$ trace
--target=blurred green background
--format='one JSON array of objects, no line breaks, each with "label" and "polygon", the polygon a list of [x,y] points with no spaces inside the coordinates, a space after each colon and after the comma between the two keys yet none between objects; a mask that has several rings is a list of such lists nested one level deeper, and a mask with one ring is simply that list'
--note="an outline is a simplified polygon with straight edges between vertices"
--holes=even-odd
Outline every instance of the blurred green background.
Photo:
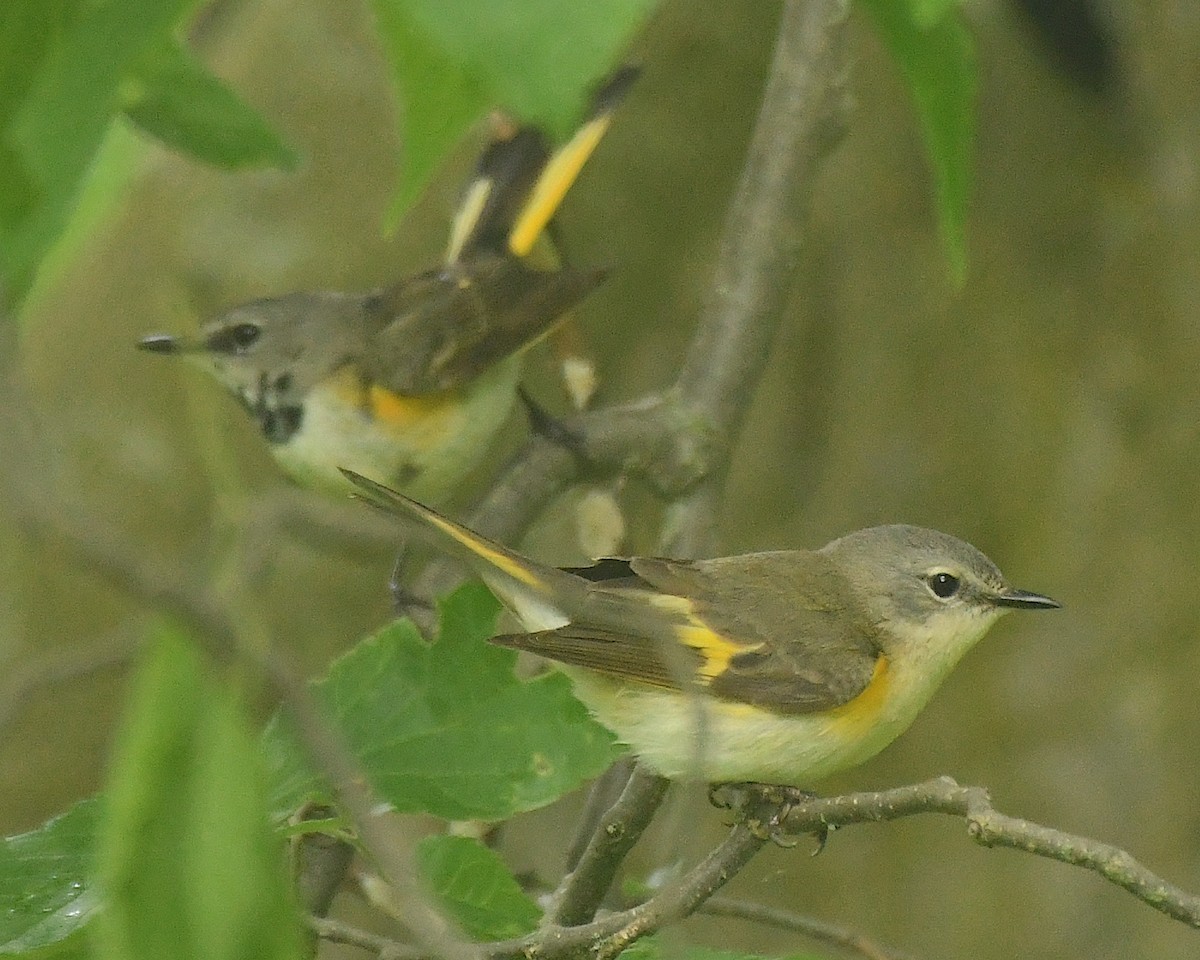
[{"label": "blurred green background", "polygon": [[[878,788],[944,773],[988,787],[1003,811],[1119,844],[1183,887],[1200,891],[1200,603],[1200,426],[1200,13],[1188,2],[1148,0],[1118,10],[1122,83],[1104,99],[1059,76],[1010,7],[981,2],[968,9],[981,57],[978,155],[966,286],[951,285],[936,235],[930,177],[907,91],[863,16],[851,21],[853,111],[848,137],[823,168],[802,268],[769,371],[740,446],[722,524],[725,551],[817,545],[849,529],[891,520],[936,526],[981,546],[1018,585],[1063,600],[1061,615],[1008,619],[961,665],[910,732],[881,756],[824,789]],[[20,360],[39,452],[19,465],[53,501],[115,523],[141,557],[168,557],[218,581],[231,575],[214,522],[232,487],[270,502],[284,485],[246,419],[203,377],[132,349],[141,333],[189,328],[199,317],[243,299],[309,287],[366,288],[435,260],[470,150],[427,194],[397,238],[379,236],[400,159],[385,71],[364,6],[339,0],[224,3],[199,31],[197,52],[304,153],[299,173],[219,174],[157,148],[129,151],[137,160],[130,195],[28,317]],[[705,288],[721,218],[754,117],[777,14],[774,4],[665,3],[634,51],[646,71],[561,216],[573,259],[618,268],[580,313],[599,360],[604,399],[631,398],[672,378]],[[1200,937],[1083,871],[1021,855],[975,848],[957,821],[927,818],[839,832],[822,855],[768,849],[729,891],[844,923],[920,957],[1195,957]],[[97,788],[122,692],[122,672],[115,668],[38,691],[0,741],[0,830],[26,829]],[[336,551],[268,530],[271,567],[255,599],[274,637],[313,672],[388,615],[388,550]],[[2,515],[0,625],[8,663],[116,635],[144,610],[70,564],[58,545],[26,541],[14,517]],[[722,815],[685,790],[637,861],[644,868],[697,855],[722,833]],[[553,874],[574,808],[570,803],[520,819],[505,835],[512,865]],[[727,921],[692,919],[684,933],[713,944],[783,952],[804,946],[797,938]],[[655,536],[632,515],[632,549],[649,549]],[[233,451],[224,475],[207,466],[214,443]],[[533,371],[538,391],[554,399],[548,373]]]}]

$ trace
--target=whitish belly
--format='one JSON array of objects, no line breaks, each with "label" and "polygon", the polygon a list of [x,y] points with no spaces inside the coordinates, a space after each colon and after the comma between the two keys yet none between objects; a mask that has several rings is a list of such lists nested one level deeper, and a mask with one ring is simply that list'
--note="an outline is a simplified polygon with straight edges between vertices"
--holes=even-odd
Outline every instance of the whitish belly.
[{"label": "whitish belly", "polygon": [[335,382],[317,388],[310,396],[300,428],[286,443],[273,446],[273,454],[286,472],[302,484],[341,493],[352,489],[338,471],[344,467],[400,489],[419,500],[442,500],[480,460],[513,407],[520,360],[514,356],[493,367],[471,383],[453,403],[444,398],[428,401],[416,400],[388,420],[372,417],[366,404],[349,395],[347,384]]}]

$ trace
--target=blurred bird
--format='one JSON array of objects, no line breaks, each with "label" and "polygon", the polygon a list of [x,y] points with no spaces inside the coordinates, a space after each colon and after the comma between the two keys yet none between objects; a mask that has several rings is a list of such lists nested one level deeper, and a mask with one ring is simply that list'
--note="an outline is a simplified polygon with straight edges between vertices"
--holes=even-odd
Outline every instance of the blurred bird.
[{"label": "blurred bird", "polygon": [[370,293],[305,292],[258,300],[235,307],[204,326],[196,338],[155,333],[138,344],[147,351],[198,359],[242,404],[258,424],[279,464],[301,483],[345,492],[339,467],[347,467],[429,498],[441,499],[472,469],[510,413],[516,394],[521,352],[546,334],[605,277],[605,269],[537,268],[529,256],[602,136],[638,71],[628,67],[618,70],[596,93],[588,116],[571,139],[552,153],[536,127],[505,124],[484,152],[453,223],[445,264]]}]

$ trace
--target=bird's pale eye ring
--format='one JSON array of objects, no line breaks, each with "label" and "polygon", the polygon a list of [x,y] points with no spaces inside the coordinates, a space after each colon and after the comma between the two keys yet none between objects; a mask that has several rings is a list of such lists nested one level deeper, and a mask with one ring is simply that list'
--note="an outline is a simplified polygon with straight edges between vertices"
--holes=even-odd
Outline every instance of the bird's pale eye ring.
[{"label": "bird's pale eye ring", "polygon": [[940,599],[946,600],[952,597],[959,591],[961,584],[959,578],[945,571],[936,571],[927,576],[926,581],[929,588],[934,595]]}]

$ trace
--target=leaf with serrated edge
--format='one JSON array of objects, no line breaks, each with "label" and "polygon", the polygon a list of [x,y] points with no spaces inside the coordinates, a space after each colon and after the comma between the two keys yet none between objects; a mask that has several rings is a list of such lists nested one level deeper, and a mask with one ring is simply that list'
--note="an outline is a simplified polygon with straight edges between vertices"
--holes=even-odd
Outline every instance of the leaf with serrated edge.
[{"label": "leaf with serrated edge", "polygon": [[[480,584],[463,587],[442,602],[440,638],[428,644],[409,621],[398,621],[362,642],[339,660],[315,687],[332,720],[352,747],[381,797],[402,812],[426,812],[449,819],[498,819],[548,804],[604,769],[620,754],[611,736],[572,695],[567,679],[554,671],[527,681],[514,676],[515,653],[488,644],[498,604]],[[273,766],[274,810],[282,814],[322,794],[318,781],[306,772],[286,734],[286,725],[277,719],[268,727],[265,746]]]}]

